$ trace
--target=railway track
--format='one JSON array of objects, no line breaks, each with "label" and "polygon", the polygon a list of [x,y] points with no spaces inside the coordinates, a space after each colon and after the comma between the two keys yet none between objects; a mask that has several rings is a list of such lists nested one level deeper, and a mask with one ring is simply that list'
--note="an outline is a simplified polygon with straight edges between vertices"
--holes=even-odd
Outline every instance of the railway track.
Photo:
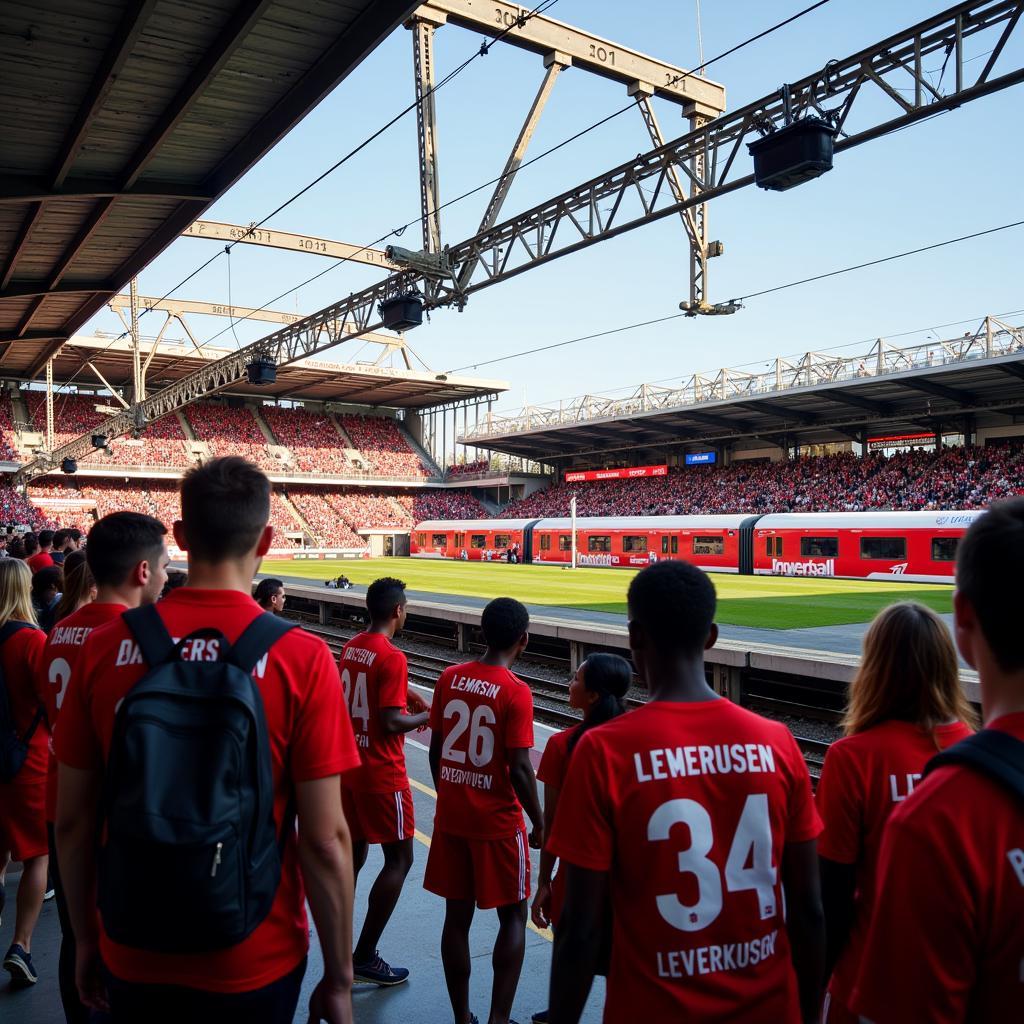
[{"label": "railway track", "polygon": [[[516,675],[530,686],[534,696],[536,717],[546,724],[563,728],[577,724],[582,718],[569,707],[569,683],[543,678],[517,670]],[[759,694],[751,694],[745,701],[747,707],[774,717],[792,717],[838,723],[839,713],[835,710]],[[410,682],[432,690],[441,672],[462,660],[456,651],[454,658],[426,654],[416,651],[406,651]],[[793,733],[797,743],[803,754],[813,780],[818,780],[829,742]],[[308,624],[306,628],[325,640],[334,654],[339,654],[343,645],[356,631]],[[420,642],[436,642],[435,638],[403,632],[403,638]],[[626,705],[631,708],[642,706],[646,701],[636,697],[626,697]]]}]

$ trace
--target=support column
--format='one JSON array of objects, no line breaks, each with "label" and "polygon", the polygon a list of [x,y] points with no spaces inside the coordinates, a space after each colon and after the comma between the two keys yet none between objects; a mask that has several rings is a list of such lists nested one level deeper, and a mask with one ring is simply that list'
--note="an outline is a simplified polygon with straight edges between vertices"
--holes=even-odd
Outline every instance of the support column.
[{"label": "support column", "polygon": [[456,651],[460,653],[464,653],[468,650],[467,643],[467,639],[466,624],[459,622],[455,624]]},{"label": "support column", "polygon": [[133,368],[133,404],[137,404],[146,398],[141,355],[141,341],[139,331],[139,306],[138,301],[137,278],[133,277],[130,282],[130,331],[132,348]]},{"label": "support column", "polygon": [[709,667],[711,671],[711,685],[716,693],[737,704],[741,703],[742,697],[742,673],[739,667],[712,663]]},{"label": "support column", "polygon": [[419,15],[410,22],[413,38],[415,89],[420,171],[421,205],[424,249],[431,253],[440,253],[441,247],[439,178],[438,171],[436,111],[434,97],[434,76],[433,39],[436,26],[444,23],[443,19],[429,21]]},{"label": "support column", "polygon": [[47,360],[45,369],[46,373],[46,449],[48,453],[52,453],[54,449],[54,417],[53,394],[53,358]]},{"label": "support column", "polygon": [[964,446],[972,446],[975,444],[976,432],[976,417],[972,414],[967,414],[964,418],[963,432],[964,442]]}]

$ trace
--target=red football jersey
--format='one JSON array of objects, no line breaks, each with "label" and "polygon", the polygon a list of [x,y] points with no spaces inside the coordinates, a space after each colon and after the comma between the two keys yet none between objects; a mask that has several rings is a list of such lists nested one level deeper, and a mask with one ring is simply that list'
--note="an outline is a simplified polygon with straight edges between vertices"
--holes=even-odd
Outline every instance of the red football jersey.
[{"label": "red football jersey", "polygon": [[57,762],[55,757],[53,736],[67,686],[76,666],[86,638],[94,628],[120,615],[127,607],[121,604],[93,602],[84,606],[62,620],[51,630],[41,655],[38,672],[38,691],[43,695],[51,730],[50,757],[47,779],[46,814],[48,823],[56,821],[57,779]]},{"label": "red football jersey", "polygon": [[[569,761],[569,752],[568,748],[571,737],[577,732],[579,726],[572,726],[550,737],[545,747],[537,772],[538,781],[559,790],[563,789]],[[552,922],[557,925],[564,904],[565,882],[565,872],[557,868],[552,880],[552,891],[550,912]],[[550,835],[546,845],[550,853]]]},{"label": "red football jersey", "polygon": [[863,950],[875,888],[877,861],[885,825],[891,813],[908,797],[922,777],[925,765],[937,752],[970,735],[971,730],[963,722],[941,726],[930,733],[911,723],[891,721],[833,743],[827,753],[816,795],[817,806],[825,826],[819,841],[819,854],[838,863],[856,865],[856,907],[849,940],[836,966],[829,987],[832,1004],[845,1009],[851,996]]},{"label": "red football jersey", "polygon": [[[296,628],[277,641],[253,673],[262,699],[267,724],[274,783],[274,817],[280,829],[293,784],[338,775],[359,765],[359,756],[343,705],[337,666],[324,641]],[[116,944],[101,932],[101,951],[104,964],[117,978],[137,984],[172,984],[216,992],[243,992],[261,988],[283,977],[298,965],[308,950],[308,926],[295,835],[287,836],[280,884],[270,914],[243,943],[223,950],[188,955],[156,953]],[[87,640],[64,698],[55,746],[59,762],[84,770],[103,770],[111,742],[118,703],[148,669],[126,624],[119,618],[95,629]],[[177,639],[213,625],[232,643],[263,610],[246,593],[185,587],[175,590],[157,605],[168,631]],[[190,640],[181,653],[186,660],[214,660],[220,655],[219,639]]]},{"label": "red football jersey", "polygon": [[695,703],[653,702],[588,732],[574,749],[561,795],[550,847],[561,859],[590,870],[610,871],[614,921],[613,946],[604,1020],[738,1020],[776,1024],[800,1020],[798,994],[785,925],[780,871],[784,845],[815,839],[820,830],[807,768],[793,738],[784,725],[764,719],[724,699]]},{"label": "red football jersey", "polygon": [[346,775],[344,783],[349,788],[366,792],[394,793],[409,787],[404,750],[405,735],[384,732],[380,722],[380,710],[384,708],[406,708],[408,696],[407,661],[404,655],[386,636],[364,631],[344,645],[339,661],[343,689],[362,763],[360,768]]},{"label": "red football jersey", "polygon": [[[42,695],[38,688],[36,674],[41,653],[46,641],[46,634],[37,628],[23,628],[11,636],[3,645],[0,651],[13,724],[19,736],[25,736],[40,707]],[[31,739],[26,759],[14,780],[14,784],[42,781],[47,773],[49,730],[45,717],[39,723]]]},{"label": "red football jersey", "polygon": [[[1020,1021],[1024,996],[1024,818],[1019,799],[999,783],[968,767],[950,766],[936,770],[919,784],[913,796],[892,813],[883,838],[877,873],[878,883],[857,985],[851,1002],[854,1010],[877,1024],[916,1021],[938,1024]],[[1024,713],[1016,713],[988,724],[1024,741]]]},{"label": "red football jersey", "polygon": [[531,689],[507,669],[474,662],[444,669],[436,686],[430,714],[430,728],[442,741],[435,827],[451,834],[474,839],[495,839],[515,835],[524,825],[522,809],[511,784],[507,763],[507,750],[533,747],[533,703]]}]

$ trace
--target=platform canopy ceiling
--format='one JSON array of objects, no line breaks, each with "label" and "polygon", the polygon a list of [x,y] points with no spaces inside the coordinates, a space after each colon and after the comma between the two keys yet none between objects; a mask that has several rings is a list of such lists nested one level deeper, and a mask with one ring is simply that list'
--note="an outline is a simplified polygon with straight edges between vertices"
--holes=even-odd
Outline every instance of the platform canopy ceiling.
[{"label": "platform canopy ceiling", "polygon": [[45,3],[7,0],[0,29],[0,371],[31,377],[39,374],[52,354],[277,142],[419,5],[405,0],[51,0]]}]

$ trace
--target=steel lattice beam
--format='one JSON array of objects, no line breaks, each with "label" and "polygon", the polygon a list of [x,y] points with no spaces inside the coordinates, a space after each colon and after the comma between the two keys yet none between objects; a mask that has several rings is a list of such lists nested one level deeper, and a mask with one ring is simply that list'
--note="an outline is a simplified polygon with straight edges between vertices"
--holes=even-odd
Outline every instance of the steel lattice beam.
[{"label": "steel lattice beam", "polygon": [[[745,143],[759,137],[756,126],[784,121],[782,93],[775,93],[622,165],[448,250],[454,274],[471,261],[479,261],[465,290],[466,295],[562,256],[753,183],[753,174],[733,176]],[[1024,10],[1024,0],[970,0],[790,85],[790,103],[797,114],[831,108],[844,135],[835,143],[838,152],[1024,81],[1024,68],[1019,60],[995,79],[990,76]],[[321,352],[349,338],[380,327],[373,314],[379,301],[420,285],[430,308],[446,305],[460,297],[456,284],[424,279],[413,271],[394,275],[191,374],[141,403],[138,412],[147,422],[243,379],[246,365],[260,354],[281,365]],[[695,154],[704,153],[707,171],[698,194],[680,204],[667,183],[671,168],[691,176]],[[947,94],[939,93],[924,75],[924,59],[939,54],[947,57],[953,83]],[[992,44],[989,58],[975,74],[965,56],[964,41],[987,34],[977,45]],[[873,92],[898,107],[890,118],[877,102],[862,105],[867,113],[861,124],[851,128],[856,99]],[[88,437],[82,437],[54,452],[51,459],[80,458],[93,449]],[[95,430],[115,437],[135,426],[130,416],[124,413],[98,426]],[[915,100],[894,101],[877,82],[905,84],[909,76]],[[37,459],[20,470],[21,480],[47,471],[51,460]],[[636,206],[627,213],[627,198]]]}]

